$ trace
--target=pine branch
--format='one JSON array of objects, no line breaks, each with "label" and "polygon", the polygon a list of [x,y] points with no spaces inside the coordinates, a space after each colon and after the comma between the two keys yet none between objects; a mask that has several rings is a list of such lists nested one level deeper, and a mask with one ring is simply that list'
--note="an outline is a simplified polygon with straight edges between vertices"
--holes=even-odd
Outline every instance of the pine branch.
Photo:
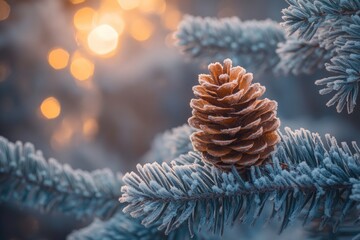
[{"label": "pine branch", "polygon": [[240,65],[248,69],[255,69],[259,73],[273,68],[279,62],[279,58],[275,51],[278,43],[285,41],[284,33],[279,24],[271,20],[257,21],[242,21],[235,17],[219,19],[213,18],[205,18],[186,16],[180,24],[178,30],[175,35],[178,40],[177,44],[185,53],[194,58],[198,58],[205,59],[206,63],[210,61],[221,61],[226,58],[231,58],[235,65]]},{"label": "pine branch", "polygon": [[68,165],[61,165],[54,159],[45,160],[41,152],[35,150],[33,145],[29,143],[22,144],[21,142],[12,143],[4,138],[0,137],[0,201],[3,201],[41,210],[47,212],[55,211],[67,214],[72,214],[78,217],[88,217],[97,216],[103,218],[109,217],[114,213],[119,210],[118,196],[120,195],[121,176],[114,173],[107,169],[89,172],[78,170],[74,170]]},{"label": "pine branch", "polygon": [[285,43],[279,43],[278,49],[276,51],[280,58],[280,61],[277,67],[278,70],[286,74],[292,73],[296,75],[301,74],[310,74],[314,72],[318,69],[323,68],[325,63],[329,61],[334,54],[334,49],[329,51],[325,47],[321,46],[317,40],[308,42],[303,40],[299,40],[294,38],[289,38]]},{"label": "pine branch", "polygon": [[331,63],[326,64],[326,69],[330,72],[332,72],[337,75],[321,79],[315,82],[318,85],[325,85],[326,87],[320,91],[320,94],[327,94],[336,90],[336,94],[328,101],[327,106],[337,104],[336,108],[338,112],[341,112],[346,104],[348,113],[352,113],[355,107],[359,90],[360,74],[360,16],[354,16],[345,23],[342,29],[344,33],[339,37],[337,39],[335,43],[339,47],[337,50],[337,55],[331,59]]},{"label": "pine branch", "polygon": [[[330,64],[326,64],[326,69],[337,74],[336,76],[329,77],[318,80],[315,83],[318,85],[326,85],[326,87],[320,91],[320,94],[327,94],[333,91],[336,91],[336,94],[327,102],[327,106],[331,106],[337,103],[336,108],[338,112],[341,112],[346,104],[348,113],[352,113],[355,107],[358,95],[359,90],[360,74],[359,70],[360,66],[360,42],[349,42],[339,50],[339,56],[337,56],[332,59]],[[347,54],[350,51],[354,53]]]},{"label": "pine branch", "polygon": [[187,124],[171,129],[160,135],[156,136],[149,151],[143,158],[141,162],[147,163],[148,162],[169,162],[174,159],[181,155],[193,150],[192,144],[191,143],[189,137],[194,130]]},{"label": "pine branch", "polygon": [[[282,136],[282,140],[272,158],[273,164],[269,164],[264,167],[252,167],[249,176],[240,176],[234,169],[230,172],[223,172],[209,165],[195,163],[201,159],[197,153],[190,153],[179,158],[193,159],[176,162],[195,162],[191,164],[180,165],[175,163],[171,166],[166,163],[160,165],[156,163],[137,166],[138,174],[132,172],[125,175],[123,179],[126,185],[122,187],[121,201],[128,204],[123,211],[136,218],[141,217],[144,226],[158,225],[160,229],[164,229],[167,234],[187,221],[191,234],[198,229],[205,228],[217,233],[222,232],[225,224],[233,224],[236,219],[240,219],[245,222],[255,222],[267,202],[271,202],[273,211],[272,217],[277,215],[282,218],[281,230],[291,223],[301,212],[305,212],[305,222],[311,220],[320,213],[324,223],[335,218],[337,224],[341,222],[348,212],[354,210],[355,200],[351,198],[352,179],[358,179],[360,172],[360,165],[359,161],[360,151],[357,145],[353,142],[354,154],[345,142],[339,147],[334,137],[326,136],[327,148],[323,143],[320,137],[305,130],[293,132],[286,128],[286,134]],[[280,166],[288,166],[284,169]]]},{"label": "pine branch", "polygon": [[360,13],[360,2],[357,0],[286,0],[290,6],[282,11],[284,23],[282,23],[289,35],[296,33],[298,34],[298,37],[309,41],[314,37],[317,31],[326,25],[330,22],[334,22]]},{"label": "pine branch", "polygon": [[197,233],[194,238],[190,238],[189,232],[187,230],[187,226],[183,224],[180,228],[172,232],[167,236],[165,235],[163,231],[159,231],[156,227],[145,228],[140,221],[130,217],[121,212],[119,212],[110,219],[106,221],[102,221],[98,219],[95,219],[92,224],[82,229],[75,231],[68,236],[67,240],[96,240],[100,239],[107,240],[161,240],[165,239],[170,240],[179,240],[177,239],[187,240],[194,239],[192,240],[209,239],[220,239],[214,237],[208,236],[204,237],[201,233]]}]

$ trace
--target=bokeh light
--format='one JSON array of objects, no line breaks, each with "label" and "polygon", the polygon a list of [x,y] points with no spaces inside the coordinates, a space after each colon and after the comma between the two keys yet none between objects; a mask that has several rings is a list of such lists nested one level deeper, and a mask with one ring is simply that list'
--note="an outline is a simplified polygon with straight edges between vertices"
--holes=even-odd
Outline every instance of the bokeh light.
[{"label": "bokeh light", "polygon": [[54,132],[51,138],[51,145],[53,149],[60,150],[65,147],[65,146],[71,142],[71,138],[73,137],[74,133],[73,125],[74,125],[68,118],[64,118],[66,119],[63,119],[60,125]]},{"label": "bokeh light", "polygon": [[95,118],[89,118],[85,120],[83,124],[83,128],[82,128],[84,136],[89,139],[90,138],[92,138],[98,131],[98,124]]},{"label": "bokeh light", "polygon": [[61,110],[61,106],[58,100],[54,97],[49,97],[44,100],[43,101],[40,106],[40,109],[43,116],[48,119],[52,119],[57,118],[60,114]]},{"label": "bokeh light", "polygon": [[105,24],[103,24],[93,29],[89,34],[87,39],[88,45],[91,51],[96,54],[100,55],[104,55],[108,54],[112,52],[117,49],[118,43],[118,38],[119,36],[117,32],[114,28],[109,25]]},{"label": "bokeh light", "polygon": [[65,68],[68,64],[69,58],[69,53],[65,50],[61,48],[56,48],[52,50],[51,50],[48,55],[48,61],[50,65],[50,66],[57,70]]},{"label": "bokeh light", "polygon": [[105,24],[109,25],[116,30],[116,31],[119,35],[123,32],[125,27],[125,23],[120,14],[121,13],[116,12],[113,12],[109,13],[102,13],[97,19],[97,25],[101,25]]},{"label": "bokeh light", "polygon": [[121,8],[125,10],[131,10],[136,8],[140,5],[141,1],[139,0],[118,0],[118,2]]},{"label": "bokeh light", "polygon": [[10,8],[9,4],[5,1],[4,0],[0,0],[0,21],[7,19],[10,13]]},{"label": "bokeh light", "polygon": [[162,16],[162,20],[165,27],[170,30],[176,30],[177,27],[182,17],[182,15],[180,11],[173,7],[168,7],[165,12]]},{"label": "bokeh light", "polygon": [[85,0],[70,0],[71,3],[75,4],[79,4],[85,2]]},{"label": "bokeh light", "polygon": [[93,75],[94,71],[94,65],[91,61],[80,54],[79,53],[75,53],[72,58],[71,66],[70,67],[70,71],[74,78],[80,81],[83,81],[88,79]]},{"label": "bokeh light", "polygon": [[137,40],[140,41],[144,41],[150,38],[154,30],[154,27],[152,23],[145,19],[139,18],[132,22],[130,32],[132,37]]},{"label": "bokeh light", "polygon": [[89,7],[85,7],[80,9],[75,13],[73,20],[75,27],[80,30],[86,30],[90,29],[93,25],[95,16],[96,16],[96,11],[93,9]]},{"label": "bokeh light", "polygon": [[166,4],[165,0],[142,0],[140,5],[139,8],[142,11],[146,13],[154,13],[161,14],[165,11],[166,7]]}]

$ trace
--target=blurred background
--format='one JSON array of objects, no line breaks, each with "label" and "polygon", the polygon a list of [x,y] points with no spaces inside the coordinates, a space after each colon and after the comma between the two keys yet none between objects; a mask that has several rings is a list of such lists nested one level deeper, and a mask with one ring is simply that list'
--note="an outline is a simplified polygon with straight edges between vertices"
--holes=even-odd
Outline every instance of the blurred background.
[{"label": "blurred background", "polygon": [[[193,95],[191,87],[197,83],[197,75],[207,71],[204,64],[187,58],[175,47],[173,34],[182,18],[186,14],[201,16],[223,17],[238,16],[243,20],[252,19],[272,19],[281,22],[281,9],[287,7],[284,0],[227,0],[223,1],[205,0],[0,0],[0,134],[12,141],[30,141],[48,157],[53,157],[76,168],[88,170],[107,167],[124,172],[132,170],[149,148],[155,135],[165,130],[185,123],[191,114],[189,102]],[[320,96],[313,81],[328,74],[320,71],[314,75],[290,76],[275,76],[270,72],[259,75],[254,73],[255,79],[267,87],[267,96],[279,102],[278,113],[283,125],[298,128],[303,127],[322,134],[329,133],[341,140],[359,140],[359,129],[360,111],[355,111],[351,116],[344,112],[339,115],[334,108],[327,108],[325,104],[329,96]],[[18,209],[12,206],[1,204],[0,209],[0,239],[62,239],[75,228],[83,227],[87,222],[74,220],[60,215],[48,216]]]}]

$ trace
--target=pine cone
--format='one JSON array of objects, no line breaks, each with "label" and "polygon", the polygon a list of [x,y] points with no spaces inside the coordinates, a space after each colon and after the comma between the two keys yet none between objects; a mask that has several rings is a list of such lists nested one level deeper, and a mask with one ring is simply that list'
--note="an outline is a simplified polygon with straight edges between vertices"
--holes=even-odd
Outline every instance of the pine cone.
[{"label": "pine cone", "polygon": [[277,144],[280,140],[277,130],[280,124],[279,120],[276,116],[277,102],[267,99],[257,99],[262,96],[266,89],[258,83],[252,84],[253,77],[252,73],[246,73],[245,69],[241,67],[232,67],[232,61],[229,59],[225,59],[223,66],[219,63],[211,64],[208,67],[211,75],[199,74],[199,84],[193,87],[194,95],[199,99],[192,99],[190,105],[193,109],[192,113],[193,115],[188,121],[191,126],[198,130],[191,135],[191,139],[194,149],[202,153],[203,160],[225,170],[229,170],[234,165],[238,170],[242,170],[247,167],[254,165],[260,165],[264,163]]}]

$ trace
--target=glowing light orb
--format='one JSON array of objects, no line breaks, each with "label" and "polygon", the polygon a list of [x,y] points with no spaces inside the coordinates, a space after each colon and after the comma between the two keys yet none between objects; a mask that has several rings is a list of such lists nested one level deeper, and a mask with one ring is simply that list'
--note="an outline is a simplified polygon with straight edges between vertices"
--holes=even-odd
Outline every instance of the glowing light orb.
[{"label": "glowing light orb", "polygon": [[57,70],[65,68],[68,64],[69,58],[69,53],[65,50],[61,48],[56,48],[52,50],[51,50],[48,55],[48,61],[50,66]]},{"label": "glowing light orb", "polygon": [[141,18],[137,19],[132,23],[130,31],[132,37],[137,40],[140,41],[144,41],[150,38],[152,34],[154,29],[153,24],[149,21],[145,19],[139,19]]},{"label": "glowing light orb", "polygon": [[87,7],[86,7],[79,9],[75,14],[73,20],[75,27],[80,30],[86,30],[92,27],[95,15],[96,15],[96,13],[94,9]]},{"label": "glowing light orb", "polygon": [[168,8],[163,16],[163,22],[164,26],[170,30],[174,30],[177,28],[178,24],[180,21],[182,17],[182,14],[177,9],[173,8]]},{"label": "glowing light orb", "polygon": [[75,54],[72,60],[70,67],[70,71],[74,78],[80,81],[82,81],[86,80],[91,77],[94,73],[94,64],[88,59],[80,55],[76,54]]},{"label": "glowing light orb", "polygon": [[69,0],[72,2],[70,3],[77,4],[82,3],[86,1],[84,0]]},{"label": "glowing light orb", "polygon": [[140,5],[141,1],[139,0],[118,0],[118,2],[121,8],[125,10],[131,10],[136,8]]},{"label": "glowing light orb", "polygon": [[56,118],[60,115],[61,109],[61,107],[59,101],[54,97],[49,97],[44,100],[43,101],[40,106],[40,109],[43,116],[48,119],[52,119]]},{"label": "glowing light orb", "polygon": [[164,0],[142,0],[140,5],[139,8],[142,11],[146,13],[152,13],[163,14],[166,9],[166,1]]},{"label": "glowing light orb", "polygon": [[96,54],[101,55],[106,55],[112,52],[117,49],[119,34],[114,28],[107,24],[103,24],[93,29],[89,34],[87,40],[90,50]]},{"label": "glowing light orb", "polygon": [[5,1],[4,0],[0,0],[0,21],[7,19],[10,13],[10,8],[9,4]]},{"label": "glowing light orb", "polygon": [[85,120],[83,124],[83,133],[86,138],[90,138],[97,134],[98,128],[98,124],[96,120],[97,119],[89,118]]}]

